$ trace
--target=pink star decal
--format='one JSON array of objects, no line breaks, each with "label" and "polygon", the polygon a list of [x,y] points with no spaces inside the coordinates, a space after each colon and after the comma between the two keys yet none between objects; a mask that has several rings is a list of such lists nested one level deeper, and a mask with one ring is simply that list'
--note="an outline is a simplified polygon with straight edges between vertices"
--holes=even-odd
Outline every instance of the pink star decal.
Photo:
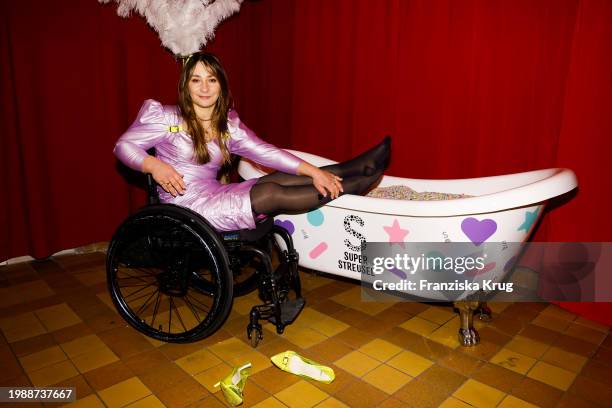
[{"label": "pink star decal", "polygon": [[396,218],[391,226],[383,226],[384,230],[389,236],[389,243],[397,243],[405,249],[404,243],[403,245],[405,236],[409,233],[409,230],[403,229],[401,228],[397,219]]}]

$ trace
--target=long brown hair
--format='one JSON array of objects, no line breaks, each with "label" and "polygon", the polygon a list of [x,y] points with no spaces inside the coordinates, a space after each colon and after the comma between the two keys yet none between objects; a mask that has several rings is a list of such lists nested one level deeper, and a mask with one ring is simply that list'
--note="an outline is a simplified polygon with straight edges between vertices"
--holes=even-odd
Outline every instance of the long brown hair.
[{"label": "long brown hair", "polygon": [[218,81],[220,86],[220,93],[214,107],[211,119],[212,131],[221,151],[223,159],[222,166],[228,166],[231,161],[229,149],[226,144],[229,134],[227,123],[229,110],[232,103],[227,77],[225,71],[218,58],[213,54],[205,52],[192,54],[182,68],[178,89],[178,105],[182,116],[187,125],[187,131],[193,142],[196,160],[200,165],[209,162],[210,158],[206,145],[205,131],[199,120],[197,119],[192,99],[189,90],[189,83],[197,63],[202,62]]}]

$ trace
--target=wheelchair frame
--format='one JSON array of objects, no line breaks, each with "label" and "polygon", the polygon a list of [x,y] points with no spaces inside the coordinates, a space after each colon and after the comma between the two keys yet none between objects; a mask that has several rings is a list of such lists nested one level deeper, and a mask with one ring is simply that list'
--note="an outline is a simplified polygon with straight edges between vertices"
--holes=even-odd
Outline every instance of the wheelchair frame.
[{"label": "wheelchair frame", "polygon": [[[107,254],[107,283],[112,300],[120,315],[134,328],[144,334],[161,341],[182,343],[196,341],[210,336],[220,328],[230,313],[234,296],[241,296],[258,289],[263,303],[252,307],[246,334],[254,348],[264,336],[260,319],[272,322],[279,334],[295,320],[305,305],[297,268],[299,256],[294,248],[291,235],[269,217],[257,223],[256,229],[218,232],[200,215],[191,210],[171,204],[160,204],[156,184],[151,175],[147,174],[148,204],[130,216],[119,226],[110,243]],[[278,268],[273,269],[271,253],[276,249],[280,252]],[[252,271],[242,283],[234,281],[249,266]],[[282,250],[275,243],[275,236],[284,242],[286,249]]]}]

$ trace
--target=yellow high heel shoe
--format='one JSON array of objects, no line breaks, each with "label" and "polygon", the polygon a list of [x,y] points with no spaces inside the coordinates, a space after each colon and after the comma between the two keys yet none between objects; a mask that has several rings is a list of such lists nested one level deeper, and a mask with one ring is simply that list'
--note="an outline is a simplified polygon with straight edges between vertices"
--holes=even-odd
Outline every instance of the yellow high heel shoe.
[{"label": "yellow high heel shoe", "polygon": [[249,363],[237,368],[233,368],[230,374],[222,380],[214,385],[215,388],[220,386],[226,400],[230,405],[235,406],[239,405],[243,403],[243,392],[246,382],[246,380],[250,373],[248,369],[251,367],[251,363]]},{"label": "yellow high heel shoe", "polygon": [[332,368],[325,366],[301,356],[293,351],[287,351],[271,357],[272,362],[279,368],[282,370],[302,377],[311,379],[329,384],[335,379],[335,374]]}]

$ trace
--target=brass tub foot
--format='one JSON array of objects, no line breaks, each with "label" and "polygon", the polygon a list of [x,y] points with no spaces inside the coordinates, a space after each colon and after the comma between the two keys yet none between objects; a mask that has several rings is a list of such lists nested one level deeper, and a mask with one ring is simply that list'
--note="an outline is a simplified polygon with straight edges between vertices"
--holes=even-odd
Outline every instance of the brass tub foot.
[{"label": "brass tub foot", "polygon": [[478,309],[480,303],[476,301],[455,301],[454,306],[459,310],[460,316],[460,326],[458,336],[459,343],[464,346],[473,346],[479,344],[480,340],[479,334],[473,325],[473,317],[474,311]]}]

